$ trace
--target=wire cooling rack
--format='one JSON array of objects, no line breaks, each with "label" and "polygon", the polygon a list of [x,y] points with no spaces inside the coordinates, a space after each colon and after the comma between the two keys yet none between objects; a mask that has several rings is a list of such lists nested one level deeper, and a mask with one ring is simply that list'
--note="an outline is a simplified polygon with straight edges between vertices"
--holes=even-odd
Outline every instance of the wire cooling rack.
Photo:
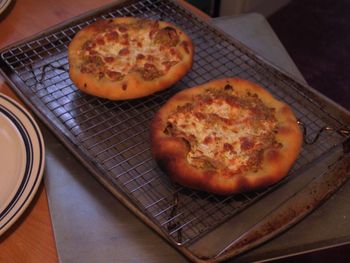
[{"label": "wire cooling rack", "polygon": [[[307,139],[317,138],[320,130],[324,130],[314,143],[304,144],[301,154],[290,172],[290,176],[297,176],[296,172],[301,170],[317,158],[345,140],[344,134],[336,132],[344,128],[344,124],[326,112],[301,91],[298,83],[262,61],[244,46],[219,31],[173,1],[149,0],[145,1],[134,1],[122,6],[109,7],[67,23],[2,51],[0,64],[3,72],[14,83],[14,87],[42,119],[55,133],[88,167],[93,168],[96,176],[104,179],[110,189],[114,189],[126,196],[128,201],[159,228],[173,244],[185,246],[190,244],[272,191],[276,186],[260,191],[224,197],[195,191],[173,184],[166,175],[161,172],[150,156],[149,125],[157,109],[179,90],[200,84],[216,78],[236,76],[254,81],[265,87],[279,99],[284,101],[292,107],[298,119],[305,127]],[[173,86],[165,91],[140,99],[117,102],[97,98],[79,92],[70,80],[68,72],[67,47],[75,34],[84,27],[99,19],[111,18],[121,16],[133,16],[170,21],[179,26],[192,38],[195,48],[194,65],[190,72]]]}]

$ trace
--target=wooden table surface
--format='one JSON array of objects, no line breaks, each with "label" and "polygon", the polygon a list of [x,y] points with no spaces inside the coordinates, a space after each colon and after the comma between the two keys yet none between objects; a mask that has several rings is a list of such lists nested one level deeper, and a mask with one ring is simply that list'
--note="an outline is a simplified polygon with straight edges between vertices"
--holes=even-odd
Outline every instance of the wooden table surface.
[{"label": "wooden table surface", "polygon": [[[5,234],[0,237],[0,262],[58,262],[58,260],[53,233],[47,199],[44,183],[42,182],[34,199],[23,215],[19,219]],[[0,17],[0,48],[33,35],[67,19],[111,2],[110,0],[33,0],[31,1],[25,0],[12,1],[10,5]],[[18,100],[18,98],[5,82],[0,75],[0,92]]]},{"label": "wooden table surface", "polygon": [[[5,234],[0,237],[0,262],[58,262],[58,258],[55,243],[45,187],[43,181],[30,205],[19,219]],[[13,0],[10,5],[4,13],[0,15],[0,49],[10,44],[37,33],[57,24],[67,19],[112,2],[111,0],[33,0]],[[322,261],[322,252],[319,254],[307,255],[284,261],[282,262],[304,262],[315,259]],[[0,92],[5,94],[19,101],[18,98],[0,75]],[[340,252],[335,250],[331,255],[333,256]],[[330,254],[323,253],[329,259]],[[198,9],[193,11],[201,13]]]}]

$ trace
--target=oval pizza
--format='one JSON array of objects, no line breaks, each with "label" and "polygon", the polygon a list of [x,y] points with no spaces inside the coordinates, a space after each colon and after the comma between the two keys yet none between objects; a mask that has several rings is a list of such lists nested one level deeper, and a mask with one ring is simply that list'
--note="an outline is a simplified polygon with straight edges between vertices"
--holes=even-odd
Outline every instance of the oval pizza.
[{"label": "oval pizza", "polygon": [[209,82],[199,86],[183,90],[175,95],[161,107],[154,117],[151,127],[151,141],[153,157],[159,165],[175,182],[191,188],[223,195],[245,192],[262,188],[273,184],[285,177],[298,156],[302,146],[302,133],[293,112],[287,104],[274,98],[267,90],[250,81],[236,78],[226,78]]}]

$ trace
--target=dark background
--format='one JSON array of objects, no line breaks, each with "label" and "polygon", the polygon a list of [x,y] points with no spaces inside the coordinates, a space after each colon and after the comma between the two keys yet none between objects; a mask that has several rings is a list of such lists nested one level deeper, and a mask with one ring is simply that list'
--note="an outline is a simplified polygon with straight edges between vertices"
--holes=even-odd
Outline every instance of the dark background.
[{"label": "dark background", "polygon": [[[270,24],[310,86],[314,88],[344,107],[350,110],[350,0],[291,0],[289,3],[267,18]],[[219,12],[220,0],[189,0],[189,2],[213,17],[220,16]]]},{"label": "dark background", "polygon": [[310,86],[311,86],[350,110],[350,1],[346,0],[292,0],[289,4],[268,18],[270,24],[276,33]]},{"label": "dark background", "polygon": [[[350,111],[350,0],[291,0],[288,4],[273,14],[266,18],[310,86],[322,93]],[[345,245],[339,247],[292,257],[287,259],[277,260],[278,263],[311,262],[320,262],[345,263],[350,262],[350,245]],[[213,17],[219,16],[218,9],[221,1],[215,0],[191,0],[190,2],[198,7],[208,14]]]}]

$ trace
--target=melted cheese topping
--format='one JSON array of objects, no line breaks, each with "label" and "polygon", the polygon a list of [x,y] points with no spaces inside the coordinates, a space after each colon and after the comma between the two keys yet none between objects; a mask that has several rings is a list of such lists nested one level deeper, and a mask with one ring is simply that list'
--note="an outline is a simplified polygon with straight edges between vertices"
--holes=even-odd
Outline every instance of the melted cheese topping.
[{"label": "melted cheese topping", "polygon": [[194,103],[180,107],[168,117],[168,123],[170,130],[172,136],[180,137],[187,141],[190,147],[187,157],[188,162],[195,167],[222,169],[229,169],[230,173],[238,173],[250,169],[257,169],[261,161],[263,151],[268,147],[274,146],[276,143],[274,139],[277,122],[273,113],[274,111],[263,104],[261,100],[255,95],[248,94],[243,97],[234,96],[226,94],[214,94],[210,93],[203,96],[198,96],[193,99]]},{"label": "melted cheese topping", "polygon": [[[179,36],[177,30],[171,27],[160,28],[158,23],[145,20],[139,20],[132,24],[123,24],[115,25],[102,32],[95,34],[92,39],[88,41],[82,51],[82,57],[85,58],[97,57],[98,62],[94,64],[103,64],[103,67],[99,65],[94,69],[95,73],[103,72],[112,78],[116,73],[119,77],[124,76],[133,71],[140,72],[146,80],[164,75],[171,67],[179,62],[182,58],[180,53],[175,46],[178,44]],[[86,58],[82,66],[86,66]],[[175,42],[170,41],[175,38]]]}]

